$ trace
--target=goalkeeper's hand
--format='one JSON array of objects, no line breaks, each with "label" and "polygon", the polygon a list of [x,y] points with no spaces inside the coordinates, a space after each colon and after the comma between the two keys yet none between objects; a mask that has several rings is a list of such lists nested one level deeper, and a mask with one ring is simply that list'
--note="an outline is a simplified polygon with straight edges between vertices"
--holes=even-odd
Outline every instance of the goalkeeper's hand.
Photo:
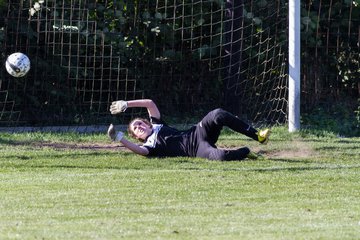
[{"label": "goalkeeper's hand", "polygon": [[112,102],[111,107],[110,105],[110,110],[111,114],[118,114],[122,112],[125,112],[128,106],[128,105],[127,101],[119,100],[121,101],[116,101]]},{"label": "goalkeeper's hand", "polygon": [[109,137],[112,141],[121,141],[124,135],[124,133],[120,131],[116,132],[115,127],[111,123],[108,129],[107,133]]}]

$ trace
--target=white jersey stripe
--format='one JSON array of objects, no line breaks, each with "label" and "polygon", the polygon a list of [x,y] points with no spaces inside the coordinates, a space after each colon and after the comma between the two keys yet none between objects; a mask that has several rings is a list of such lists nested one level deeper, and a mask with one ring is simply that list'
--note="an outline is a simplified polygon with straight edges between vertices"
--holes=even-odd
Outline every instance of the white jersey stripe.
[{"label": "white jersey stripe", "polygon": [[142,145],[144,146],[152,148],[156,148],[157,136],[163,125],[164,124],[152,124],[153,128],[153,130],[152,134],[148,137],[146,142]]}]

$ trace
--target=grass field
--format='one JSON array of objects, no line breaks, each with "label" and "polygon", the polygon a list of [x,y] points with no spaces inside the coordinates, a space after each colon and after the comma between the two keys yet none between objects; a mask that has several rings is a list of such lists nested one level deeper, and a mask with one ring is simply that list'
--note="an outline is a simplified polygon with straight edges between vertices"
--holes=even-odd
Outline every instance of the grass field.
[{"label": "grass field", "polygon": [[123,149],[120,145],[109,143],[104,134],[93,135],[71,134],[31,133],[14,134],[0,133],[0,239],[360,239],[360,138],[341,138],[326,132],[304,132],[289,134],[285,128],[276,128],[268,145],[264,146],[241,136],[228,132],[221,136],[219,145],[230,147],[245,145],[262,152],[266,159],[236,162],[216,162],[200,159],[182,158],[148,159],[137,156]]}]

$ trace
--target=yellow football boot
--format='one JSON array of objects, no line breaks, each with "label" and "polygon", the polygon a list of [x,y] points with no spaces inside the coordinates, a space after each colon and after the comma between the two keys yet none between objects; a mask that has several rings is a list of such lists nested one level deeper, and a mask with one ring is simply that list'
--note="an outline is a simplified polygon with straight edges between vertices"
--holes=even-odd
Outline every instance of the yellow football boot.
[{"label": "yellow football boot", "polygon": [[255,160],[262,160],[266,159],[262,154],[253,152],[252,151],[246,156],[248,159]]},{"label": "yellow football boot", "polygon": [[263,130],[262,130],[257,133],[258,137],[258,141],[263,144],[267,144],[268,140],[269,142],[269,137],[271,133],[271,130],[269,129],[265,129]]},{"label": "yellow football boot", "polygon": [[255,153],[250,151],[246,157],[249,159],[255,160],[258,159],[258,155]]}]

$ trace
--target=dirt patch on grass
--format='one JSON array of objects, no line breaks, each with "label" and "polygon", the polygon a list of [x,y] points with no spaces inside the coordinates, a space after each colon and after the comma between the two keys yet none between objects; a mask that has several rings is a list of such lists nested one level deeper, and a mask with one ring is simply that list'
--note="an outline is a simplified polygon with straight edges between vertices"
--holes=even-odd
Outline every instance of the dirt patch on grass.
[{"label": "dirt patch on grass", "polygon": [[44,147],[52,148],[58,150],[70,149],[77,150],[75,149],[84,150],[112,150],[116,151],[121,150],[126,150],[126,149],[123,145],[119,144],[111,143],[77,143],[71,142],[67,143],[63,142],[51,142],[39,141],[35,142],[31,141],[32,142],[26,141],[16,141],[9,144],[15,145],[30,146],[30,147],[39,148],[46,148]]},{"label": "dirt patch on grass", "polygon": [[125,147],[121,145],[117,144],[96,143],[95,144],[89,143],[61,143],[55,142],[57,143],[49,142],[42,142],[40,143],[36,143],[36,146],[41,147],[48,147],[61,150],[62,149],[72,149],[91,150],[115,150],[113,151],[120,150],[125,150]]},{"label": "dirt patch on grass", "polygon": [[294,140],[290,142],[281,150],[271,150],[268,152],[266,152],[266,155],[271,158],[279,158],[283,159],[294,158],[306,158],[313,157],[318,154],[317,153],[309,143],[299,140]]}]

